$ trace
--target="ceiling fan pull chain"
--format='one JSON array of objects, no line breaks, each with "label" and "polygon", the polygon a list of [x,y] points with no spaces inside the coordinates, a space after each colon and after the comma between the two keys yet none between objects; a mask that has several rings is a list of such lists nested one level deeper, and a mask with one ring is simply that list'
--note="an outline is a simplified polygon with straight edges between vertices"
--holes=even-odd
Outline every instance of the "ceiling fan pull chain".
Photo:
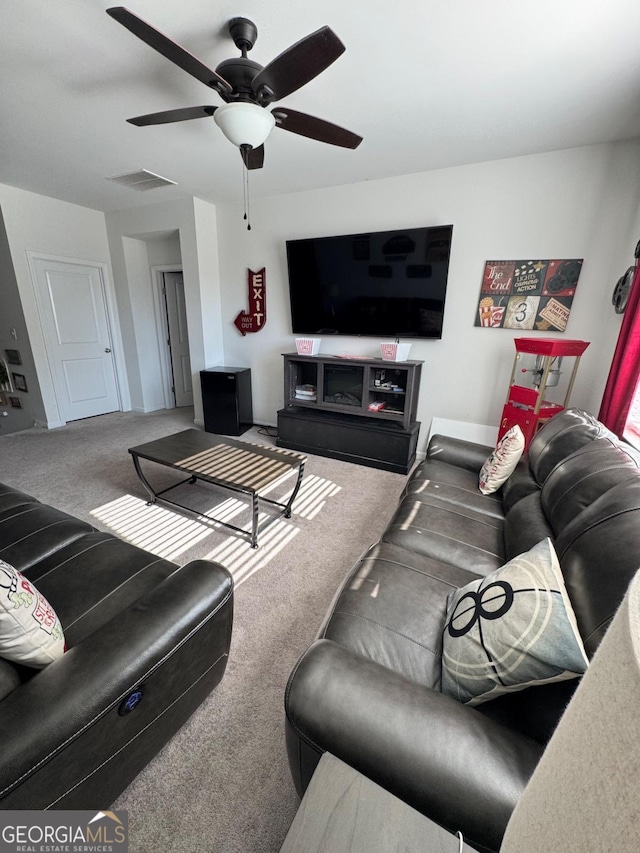
[{"label": "ceiling fan pull chain", "polygon": [[247,223],[247,230],[251,230],[250,217],[249,184],[249,175],[248,158],[252,149],[251,146],[245,145],[240,146],[242,155],[243,181],[243,199],[244,213],[243,218]]},{"label": "ceiling fan pull chain", "polygon": [[247,230],[250,231],[251,230],[250,217],[250,202],[249,179],[249,170],[245,167],[246,194],[245,211],[245,218],[247,221]]},{"label": "ceiling fan pull chain", "polygon": [[247,173],[246,165],[243,157],[242,162],[242,175],[243,197],[243,207],[244,213],[243,218],[246,222],[247,218],[247,203],[246,180],[246,171]]}]

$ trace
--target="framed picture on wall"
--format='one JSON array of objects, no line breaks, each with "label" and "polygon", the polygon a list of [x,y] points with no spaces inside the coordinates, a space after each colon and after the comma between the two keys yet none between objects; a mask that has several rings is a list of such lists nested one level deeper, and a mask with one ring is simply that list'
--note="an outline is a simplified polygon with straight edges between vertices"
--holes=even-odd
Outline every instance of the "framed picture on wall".
[{"label": "framed picture on wall", "polygon": [[565,332],[583,263],[582,259],[564,259],[533,260],[486,260],[475,318],[475,326],[521,330]]},{"label": "framed picture on wall", "polygon": [[25,376],[21,374],[16,373],[12,373],[12,377],[14,385],[14,390],[24,392],[28,392],[28,389]]},{"label": "framed picture on wall", "polygon": [[16,349],[5,349],[6,357],[8,364],[15,365],[21,365],[22,361],[20,352]]},{"label": "framed picture on wall", "polygon": [[12,407],[14,408],[21,409],[22,407],[22,403],[19,397],[9,397],[9,401]]},{"label": "framed picture on wall", "polygon": [[6,362],[4,358],[0,357],[0,391],[10,392],[14,391],[11,379]]}]

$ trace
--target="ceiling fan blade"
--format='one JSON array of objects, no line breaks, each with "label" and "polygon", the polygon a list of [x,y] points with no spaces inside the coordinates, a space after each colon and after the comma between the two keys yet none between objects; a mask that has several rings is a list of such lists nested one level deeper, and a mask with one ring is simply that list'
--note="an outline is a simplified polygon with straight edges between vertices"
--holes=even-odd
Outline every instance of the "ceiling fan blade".
[{"label": "ceiling fan blade", "polygon": [[209,68],[189,52],[128,10],[124,7],[111,7],[106,10],[107,14],[127,28],[140,39],[191,75],[212,88],[222,88],[228,91],[232,91],[231,85],[215,71]]},{"label": "ceiling fan blade", "polygon": [[194,119],[212,116],[217,107],[213,106],[199,106],[176,109],[149,114],[127,119],[127,122],[139,127],[145,126],[184,121]]},{"label": "ceiling fan blade", "polygon": [[264,144],[255,148],[240,148],[240,152],[245,165],[248,170],[258,169],[263,167],[264,161]]},{"label": "ceiling fan blade", "polygon": [[295,43],[264,67],[252,80],[252,88],[265,103],[282,99],[303,86],[323,71],[345,51],[345,46],[329,27],[325,26]]},{"label": "ceiling fan blade", "polygon": [[362,141],[361,137],[345,129],[321,119],[316,118],[307,114],[282,107],[272,110],[277,127],[313,139],[326,143],[351,149],[355,149]]}]

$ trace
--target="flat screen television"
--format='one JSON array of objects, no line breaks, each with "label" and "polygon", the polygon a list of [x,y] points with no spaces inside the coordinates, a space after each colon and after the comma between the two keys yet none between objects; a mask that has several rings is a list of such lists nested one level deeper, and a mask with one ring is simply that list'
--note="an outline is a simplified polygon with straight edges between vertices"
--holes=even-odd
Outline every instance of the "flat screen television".
[{"label": "flat screen television", "polygon": [[371,336],[386,338],[441,338],[453,226],[446,225],[335,236],[289,240],[286,244],[293,334]]}]

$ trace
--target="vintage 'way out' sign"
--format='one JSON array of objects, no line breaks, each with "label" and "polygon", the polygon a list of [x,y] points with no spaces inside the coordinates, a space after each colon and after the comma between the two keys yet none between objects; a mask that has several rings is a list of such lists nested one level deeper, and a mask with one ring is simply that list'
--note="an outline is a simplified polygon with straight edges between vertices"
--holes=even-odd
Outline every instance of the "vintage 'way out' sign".
[{"label": "vintage 'way out' sign", "polygon": [[249,333],[259,332],[266,324],[266,280],[265,267],[257,272],[248,269],[248,300],[249,308],[248,312],[241,310],[233,322],[243,336]]},{"label": "vintage 'way out' sign", "polygon": [[583,259],[563,260],[487,261],[485,265],[480,294],[475,317],[475,326],[524,330],[555,331],[565,332],[582,265]]}]

